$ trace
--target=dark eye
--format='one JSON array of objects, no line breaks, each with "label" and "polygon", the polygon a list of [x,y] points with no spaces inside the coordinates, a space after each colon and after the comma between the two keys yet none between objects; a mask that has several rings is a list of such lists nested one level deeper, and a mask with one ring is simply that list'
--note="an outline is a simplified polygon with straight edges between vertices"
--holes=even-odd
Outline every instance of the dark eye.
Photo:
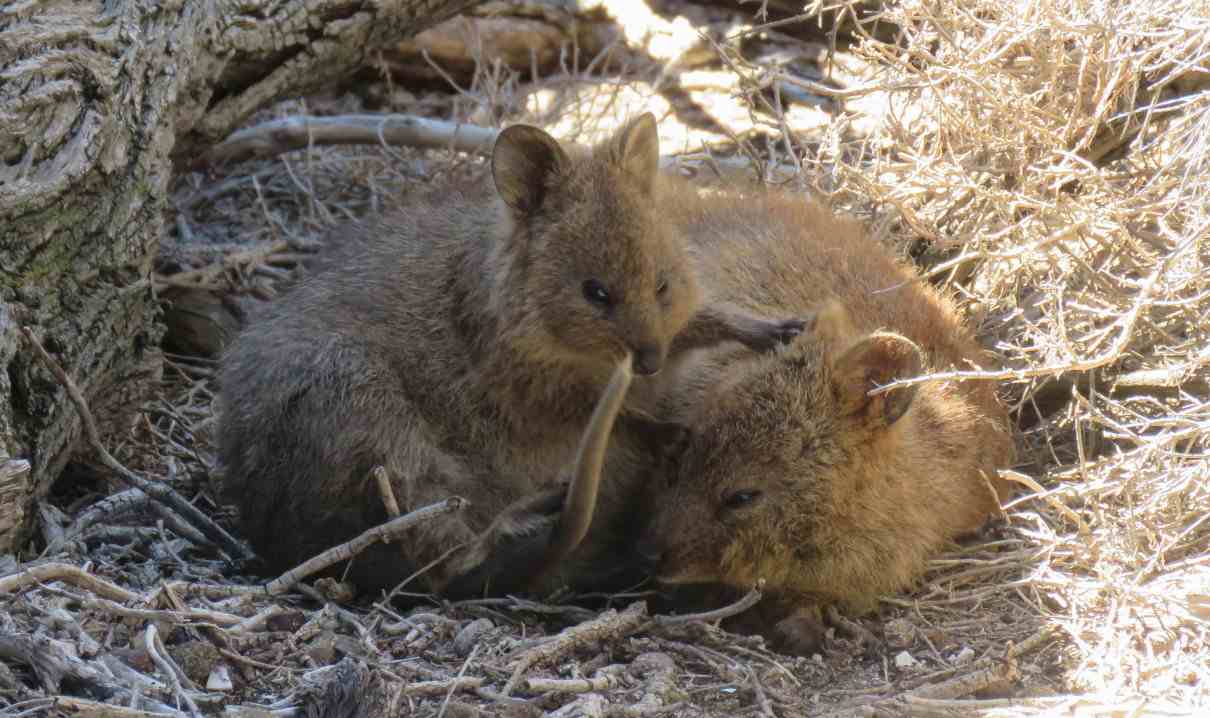
[{"label": "dark eye", "polygon": [[663,296],[667,293],[668,287],[668,281],[665,279],[660,279],[656,289],[657,296]]},{"label": "dark eye", "polygon": [[762,493],[757,490],[738,490],[730,493],[725,496],[723,502],[727,509],[738,509],[752,504]]},{"label": "dark eye", "polygon": [[611,306],[612,302],[609,292],[602,283],[596,280],[591,279],[585,281],[582,286],[584,297],[590,302],[603,307],[607,307]]}]

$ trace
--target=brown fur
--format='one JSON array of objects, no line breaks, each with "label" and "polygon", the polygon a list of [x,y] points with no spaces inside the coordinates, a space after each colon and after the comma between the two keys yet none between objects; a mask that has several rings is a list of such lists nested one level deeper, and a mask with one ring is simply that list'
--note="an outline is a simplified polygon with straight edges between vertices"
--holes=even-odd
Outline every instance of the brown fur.
[{"label": "brown fur", "polygon": [[[703,307],[683,241],[652,198],[658,151],[654,120],[646,114],[594,149],[564,147],[535,127],[515,126],[502,131],[492,154],[493,182],[473,187],[443,187],[409,201],[403,212],[338,229],[313,273],[254,320],[222,358],[219,450],[226,498],[239,507],[242,531],[272,570],[282,570],[387,518],[369,472],[377,464],[387,468],[397,498],[405,512],[459,494],[472,502],[460,517],[421,525],[397,545],[374,547],[353,560],[349,577],[367,589],[388,587],[459,545],[466,548],[423,575],[426,586],[440,588],[459,575],[488,577],[478,568],[497,548],[552,529],[561,493],[561,468],[571,462],[580,434],[619,359],[634,353],[636,373],[652,373],[673,353],[733,338],[766,350],[796,334],[802,323],[757,321],[722,305]],[[609,307],[587,299],[585,281],[597,280],[610,293]]]},{"label": "brown fur", "polygon": [[762,628],[789,650],[810,650],[819,634],[819,607],[831,603],[853,612],[872,610],[879,595],[902,589],[920,576],[928,558],[959,536],[977,530],[994,510],[1006,489],[993,472],[1013,460],[1013,448],[1005,411],[989,383],[930,383],[869,398],[867,389],[928,370],[984,365],[984,355],[949,303],[849,222],[802,198],[770,194],[713,197],[697,203],[672,203],[713,296],[756,315],[815,314],[816,320],[798,340],[770,355],[756,356],[718,347],[684,359],[662,412],[689,428],[640,547],[660,579],[670,584],[719,583],[746,590],[763,577],[771,593],[760,610],[768,620]]}]

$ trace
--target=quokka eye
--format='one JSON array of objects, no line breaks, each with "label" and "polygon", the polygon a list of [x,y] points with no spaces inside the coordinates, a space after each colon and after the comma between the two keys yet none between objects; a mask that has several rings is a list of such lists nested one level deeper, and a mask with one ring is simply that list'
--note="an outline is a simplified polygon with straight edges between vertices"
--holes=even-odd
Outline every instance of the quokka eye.
[{"label": "quokka eye", "polygon": [[668,288],[668,283],[667,279],[661,278],[657,286],[656,291],[657,296],[661,297],[667,294]]},{"label": "quokka eye", "polygon": [[729,509],[736,509],[751,505],[762,495],[759,490],[750,490],[739,490],[731,492],[725,496],[723,501],[725,506]]},{"label": "quokka eye", "polygon": [[594,279],[590,279],[583,282],[582,289],[584,296],[589,302],[602,307],[608,307],[612,305],[612,299],[609,292],[602,283]]}]

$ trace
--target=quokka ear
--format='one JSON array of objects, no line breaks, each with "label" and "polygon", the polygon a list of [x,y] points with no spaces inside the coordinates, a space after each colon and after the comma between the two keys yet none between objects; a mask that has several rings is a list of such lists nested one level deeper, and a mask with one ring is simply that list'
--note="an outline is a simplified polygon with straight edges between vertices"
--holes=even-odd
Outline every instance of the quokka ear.
[{"label": "quokka ear", "polygon": [[811,336],[827,347],[838,348],[850,344],[857,333],[853,325],[847,308],[838,300],[832,299],[824,302],[811,313],[802,334]]},{"label": "quokka ear", "polygon": [[650,192],[654,184],[659,162],[659,144],[657,126],[654,115],[649,112],[641,115],[631,121],[615,135],[612,144],[612,159],[643,192]]},{"label": "quokka ear", "polygon": [[836,357],[832,364],[835,389],[843,413],[885,426],[890,426],[908,411],[919,385],[912,385],[871,396],[866,392],[899,379],[920,375],[924,364],[923,352],[915,343],[900,335],[888,332],[875,332],[856,341]]},{"label": "quokka ear", "polygon": [[544,131],[536,127],[521,124],[511,126],[501,131],[494,144],[491,162],[492,174],[497,191],[508,207],[518,214],[524,215],[533,214],[541,205],[547,190],[553,183],[554,177],[564,170],[568,163],[567,155],[554,138]]}]

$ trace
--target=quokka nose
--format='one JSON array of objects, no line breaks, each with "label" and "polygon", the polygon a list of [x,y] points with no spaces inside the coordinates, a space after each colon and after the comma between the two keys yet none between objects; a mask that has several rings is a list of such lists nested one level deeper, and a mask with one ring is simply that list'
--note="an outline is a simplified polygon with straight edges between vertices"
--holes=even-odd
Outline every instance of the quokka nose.
[{"label": "quokka nose", "polygon": [[634,353],[633,367],[637,374],[649,376],[657,374],[661,370],[663,359],[662,352],[658,346],[654,345],[644,345],[637,348]]}]

